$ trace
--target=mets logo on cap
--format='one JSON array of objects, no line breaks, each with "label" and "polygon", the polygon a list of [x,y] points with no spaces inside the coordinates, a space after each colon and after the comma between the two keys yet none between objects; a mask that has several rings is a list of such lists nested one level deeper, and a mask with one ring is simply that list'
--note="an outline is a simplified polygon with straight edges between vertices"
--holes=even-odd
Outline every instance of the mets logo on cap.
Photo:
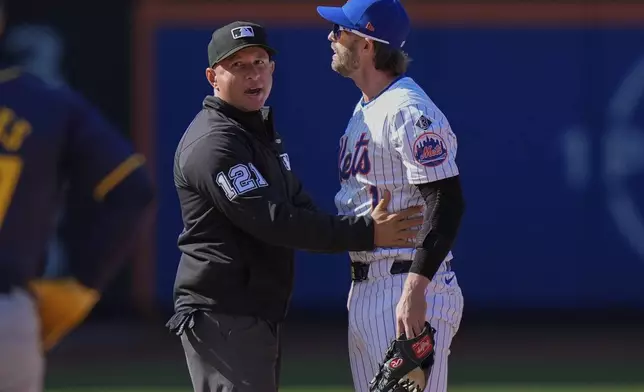
[{"label": "mets logo on cap", "polygon": [[415,160],[423,166],[432,167],[440,165],[447,159],[448,153],[444,140],[438,134],[431,132],[426,132],[418,136],[413,145],[413,152]]}]

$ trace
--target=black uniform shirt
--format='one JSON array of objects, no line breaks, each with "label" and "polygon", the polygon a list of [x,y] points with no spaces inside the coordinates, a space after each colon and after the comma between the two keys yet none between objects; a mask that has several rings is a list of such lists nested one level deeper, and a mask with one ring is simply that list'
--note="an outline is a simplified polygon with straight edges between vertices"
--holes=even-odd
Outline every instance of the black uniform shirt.
[{"label": "black uniform shirt", "polygon": [[369,217],[344,217],[318,212],[291,169],[282,139],[273,129],[271,108],[255,112],[244,112],[215,97],[205,98],[203,109],[195,118],[180,141],[175,157],[174,178],[181,206],[184,230],[179,237],[178,244],[182,254],[175,282],[175,294],[177,313],[200,307],[223,313],[260,316],[278,322],[285,316],[292,291],[294,249],[328,252],[341,252],[351,250],[370,250],[374,248],[373,223]]}]

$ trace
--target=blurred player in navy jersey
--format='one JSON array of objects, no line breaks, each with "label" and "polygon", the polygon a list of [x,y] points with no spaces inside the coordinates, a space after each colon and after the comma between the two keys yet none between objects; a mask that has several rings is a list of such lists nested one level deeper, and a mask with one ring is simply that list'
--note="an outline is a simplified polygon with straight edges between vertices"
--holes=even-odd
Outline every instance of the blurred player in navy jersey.
[{"label": "blurred player in navy jersey", "polygon": [[[0,392],[39,392],[43,390],[44,354],[84,319],[100,298],[102,290],[122,265],[132,247],[136,234],[153,198],[151,183],[145,171],[143,157],[134,153],[129,143],[93,108],[79,95],[67,88],[55,87],[17,67],[0,64]],[[61,235],[67,255],[68,277],[55,279],[41,279],[42,260],[56,225],[56,216],[62,207],[66,212],[61,225]],[[4,22],[4,0],[0,0],[0,33]]]}]

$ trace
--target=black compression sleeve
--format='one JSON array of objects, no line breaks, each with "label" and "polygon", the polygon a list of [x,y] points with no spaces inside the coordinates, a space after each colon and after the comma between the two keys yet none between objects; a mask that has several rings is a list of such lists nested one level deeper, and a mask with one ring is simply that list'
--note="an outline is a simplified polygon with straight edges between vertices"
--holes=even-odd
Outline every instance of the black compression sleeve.
[{"label": "black compression sleeve", "polygon": [[432,280],[440,265],[451,249],[459,228],[464,209],[464,201],[459,177],[455,176],[435,182],[417,185],[425,201],[424,223],[417,237],[416,246],[416,252],[410,272],[422,275]]}]

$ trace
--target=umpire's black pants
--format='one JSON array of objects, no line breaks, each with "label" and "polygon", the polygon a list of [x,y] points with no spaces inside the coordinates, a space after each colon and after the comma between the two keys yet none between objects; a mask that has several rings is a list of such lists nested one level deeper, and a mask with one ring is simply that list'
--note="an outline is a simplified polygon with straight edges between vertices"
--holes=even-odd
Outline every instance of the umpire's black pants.
[{"label": "umpire's black pants", "polygon": [[194,321],[191,327],[186,327],[181,337],[194,392],[277,392],[279,383],[280,357],[279,325],[256,317],[236,316],[206,312],[193,313]]}]

